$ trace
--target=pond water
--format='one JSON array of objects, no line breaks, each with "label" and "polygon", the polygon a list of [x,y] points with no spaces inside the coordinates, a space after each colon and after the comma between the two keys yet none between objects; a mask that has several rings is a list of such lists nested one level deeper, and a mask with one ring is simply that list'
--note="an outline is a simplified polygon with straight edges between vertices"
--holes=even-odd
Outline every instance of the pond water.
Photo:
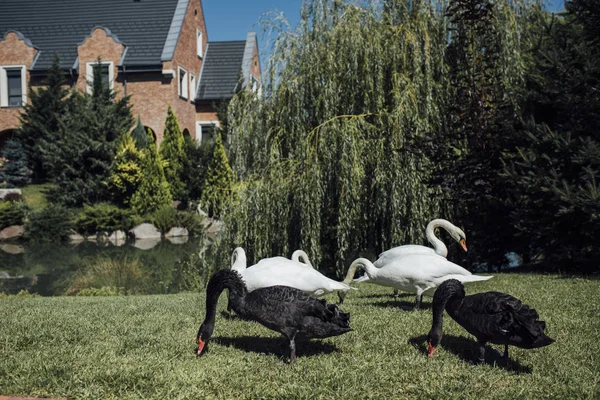
[{"label": "pond water", "polygon": [[190,289],[190,279],[197,281],[196,273],[211,262],[212,239],[204,237],[190,237],[185,243],[175,244],[168,241],[153,243],[125,242],[118,246],[113,244],[100,245],[93,242],[83,242],[78,244],[48,243],[6,244],[0,245],[0,293],[16,294],[23,290],[45,296],[59,296],[79,293],[82,289],[119,288],[126,293],[137,294],[166,294]]}]

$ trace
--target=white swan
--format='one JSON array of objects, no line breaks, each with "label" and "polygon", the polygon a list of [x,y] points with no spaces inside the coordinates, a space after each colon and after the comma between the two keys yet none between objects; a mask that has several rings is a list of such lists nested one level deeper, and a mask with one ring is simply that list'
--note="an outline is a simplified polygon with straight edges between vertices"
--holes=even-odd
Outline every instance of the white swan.
[{"label": "white swan", "polygon": [[242,277],[249,292],[260,288],[280,285],[293,287],[315,296],[318,296],[335,291],[345,292],[349,290],[357,290],[345,283],[336,281],[327,277],[316,270],[311,265],[307,255],[301,250],[297,250],[291,258],[298,260],[302,257],[306,263],[288,259],[284,257],[272,257],[263,259],[253,266],[246,268],[246,258],[244,250],[240,247],[237,247],[232,254],[232,264],[231,269],[235,269]]},{"label": "white swan", "polygon": [[[456,279],[463,283],[468,282],[488,280],[494,276],[482,276],[476,275],[436,254],[407,254],[389,262],[381,268],[377,268],[368,260],[364,258],[358,258],[350,266],[344,283],[350,283],[358,267],[362,267],[366,273],[366,278],[361,278],[356,282],[366,282],[391,287],[416,294],[416,301],[415,308],[418,309],[423,295],[433,296],[436,287],[448,279]],[[338,293],[341,303],[346,293]]]},{"label": "white swan", "polygon": [[294,251],[292,255],[291,260],[297,262],[302,263],[310,267],[314,268],[308,257],[307,253],[300,249],[299,249],[295,251]]},{"label": "white swan", "polygon": [[378,258],[373,264],[377,268],[381,268],[394,259],[409,254],[436,254],[443,257],[447,257],[448,251],[446,246],[440,239],[435,236],[434,230],[439,227],[444,228],[451,236],[455,240],[460,243],[465,252],[467,251],[466,240],[466,235],[462,230],[450,222],[444,219],[434,219],[426,226],[426,236],[429,242],[432,244],[433,248],[420,245],[406,245],[398,246],[381,253]]}]

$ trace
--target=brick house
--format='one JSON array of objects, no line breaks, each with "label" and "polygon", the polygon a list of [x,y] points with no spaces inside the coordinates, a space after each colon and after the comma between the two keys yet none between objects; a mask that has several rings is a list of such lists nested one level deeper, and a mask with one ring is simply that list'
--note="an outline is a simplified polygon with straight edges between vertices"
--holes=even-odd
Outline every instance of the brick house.
[{"label": "brick house", "polygon": [[139,114],[144,125],[152,130],[159,143],[162,139],[168,106],[171,105],[178,118],[183,132],[199,140],[211,133],[218,121],[214,104],[232,98],[235,92],[246,88],[260,92],[260,65],[256,35],[250,31],[245,40],[221,42],[209,42],[201,0],[0,0],[0,141],[10,136],[13,130],[19,126],[19,115],[27,98],[27,87],[39,87],[57,52],[60,56],[61,66],[69,78],[69,84],[81,90],[89,90],[89,83],[100,56],[103,77],[118,95],[131,95],[132,110],[135,117]]}]

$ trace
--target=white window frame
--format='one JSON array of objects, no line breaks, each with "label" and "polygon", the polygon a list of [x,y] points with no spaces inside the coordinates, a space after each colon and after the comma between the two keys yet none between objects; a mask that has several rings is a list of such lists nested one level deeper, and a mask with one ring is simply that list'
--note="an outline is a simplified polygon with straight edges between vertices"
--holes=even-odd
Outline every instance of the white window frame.
[{"label": "white window frame", "polygon": [[202,121],[196,121],[196,139],[197,143],[201,143],[202,141],[202,128],[203,126],[212,125],[216,128],[220,128],[220,122],[217,120],[204,120]]},{"label": "white window frame", "polygon": [[10,106],[8,99],[8,79],[7,70],[21,69],[21,80],[22,102],[20,107],[22,107],[26,104],[27,100],[27,80],[26,69],[25,65],[0,65],[0,107],[13,108],[17,108],[17,106]]},{"label": "white window frame", "polygon": [[199,58],[203,58],[203,34],[201,30],[197,29],[196,31],[197,49],[197,55]]},{"label": "white window frame", "polygon": [[190,79],[189,89],[190,95],[190,99],[193,103],[195,99],[196,83],[196,77],[194,74],[190,73],[189,75]]},{"label": "white window frame", "polygon": [[260,81],[256,76],[252,75],[251,76],[251,91],[259,97],[263,96],[262,95],[262,85]]},{"label": "white window frame", "polygon": [[92,95],[93,75],[94,77],[93,71],[93,67],[98,64],[103,65],[108,65],[108,72],[109,88],[114,91],[114,63],[111,61],[102,61],[99,63],[96,61],[86,63],[86,81],[87,93]]},{"label": "white window frame", "polygon": [[[188,72],[185,68],[179,67],[178,68],[178,91],[179,97],[186,100],[188,99],[188,95],[189,77]],[[185,75],[183,80],[181,76],[182,71]],[[183,86],[182,88],[182,84],[183,82]]]}]

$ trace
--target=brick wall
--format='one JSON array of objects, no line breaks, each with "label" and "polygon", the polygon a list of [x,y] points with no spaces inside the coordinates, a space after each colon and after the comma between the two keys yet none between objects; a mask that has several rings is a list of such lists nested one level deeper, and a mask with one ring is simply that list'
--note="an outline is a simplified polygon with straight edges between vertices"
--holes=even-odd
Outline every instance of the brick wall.
[{"label": "brick wall", "polygon": [[[0,65],[4,66],[11,65],[25,65],[26,69],[26,81],[28,86],[30,80],[29,69],[37,52],[35,48],[27,45],[24,40],[19,39],[18,35],[14,32],[9,32],[4,39],[0,40]],[[19,118],[22,108],[0,108],[0,135],[5,131],[14,129],[19,126]]]}]

